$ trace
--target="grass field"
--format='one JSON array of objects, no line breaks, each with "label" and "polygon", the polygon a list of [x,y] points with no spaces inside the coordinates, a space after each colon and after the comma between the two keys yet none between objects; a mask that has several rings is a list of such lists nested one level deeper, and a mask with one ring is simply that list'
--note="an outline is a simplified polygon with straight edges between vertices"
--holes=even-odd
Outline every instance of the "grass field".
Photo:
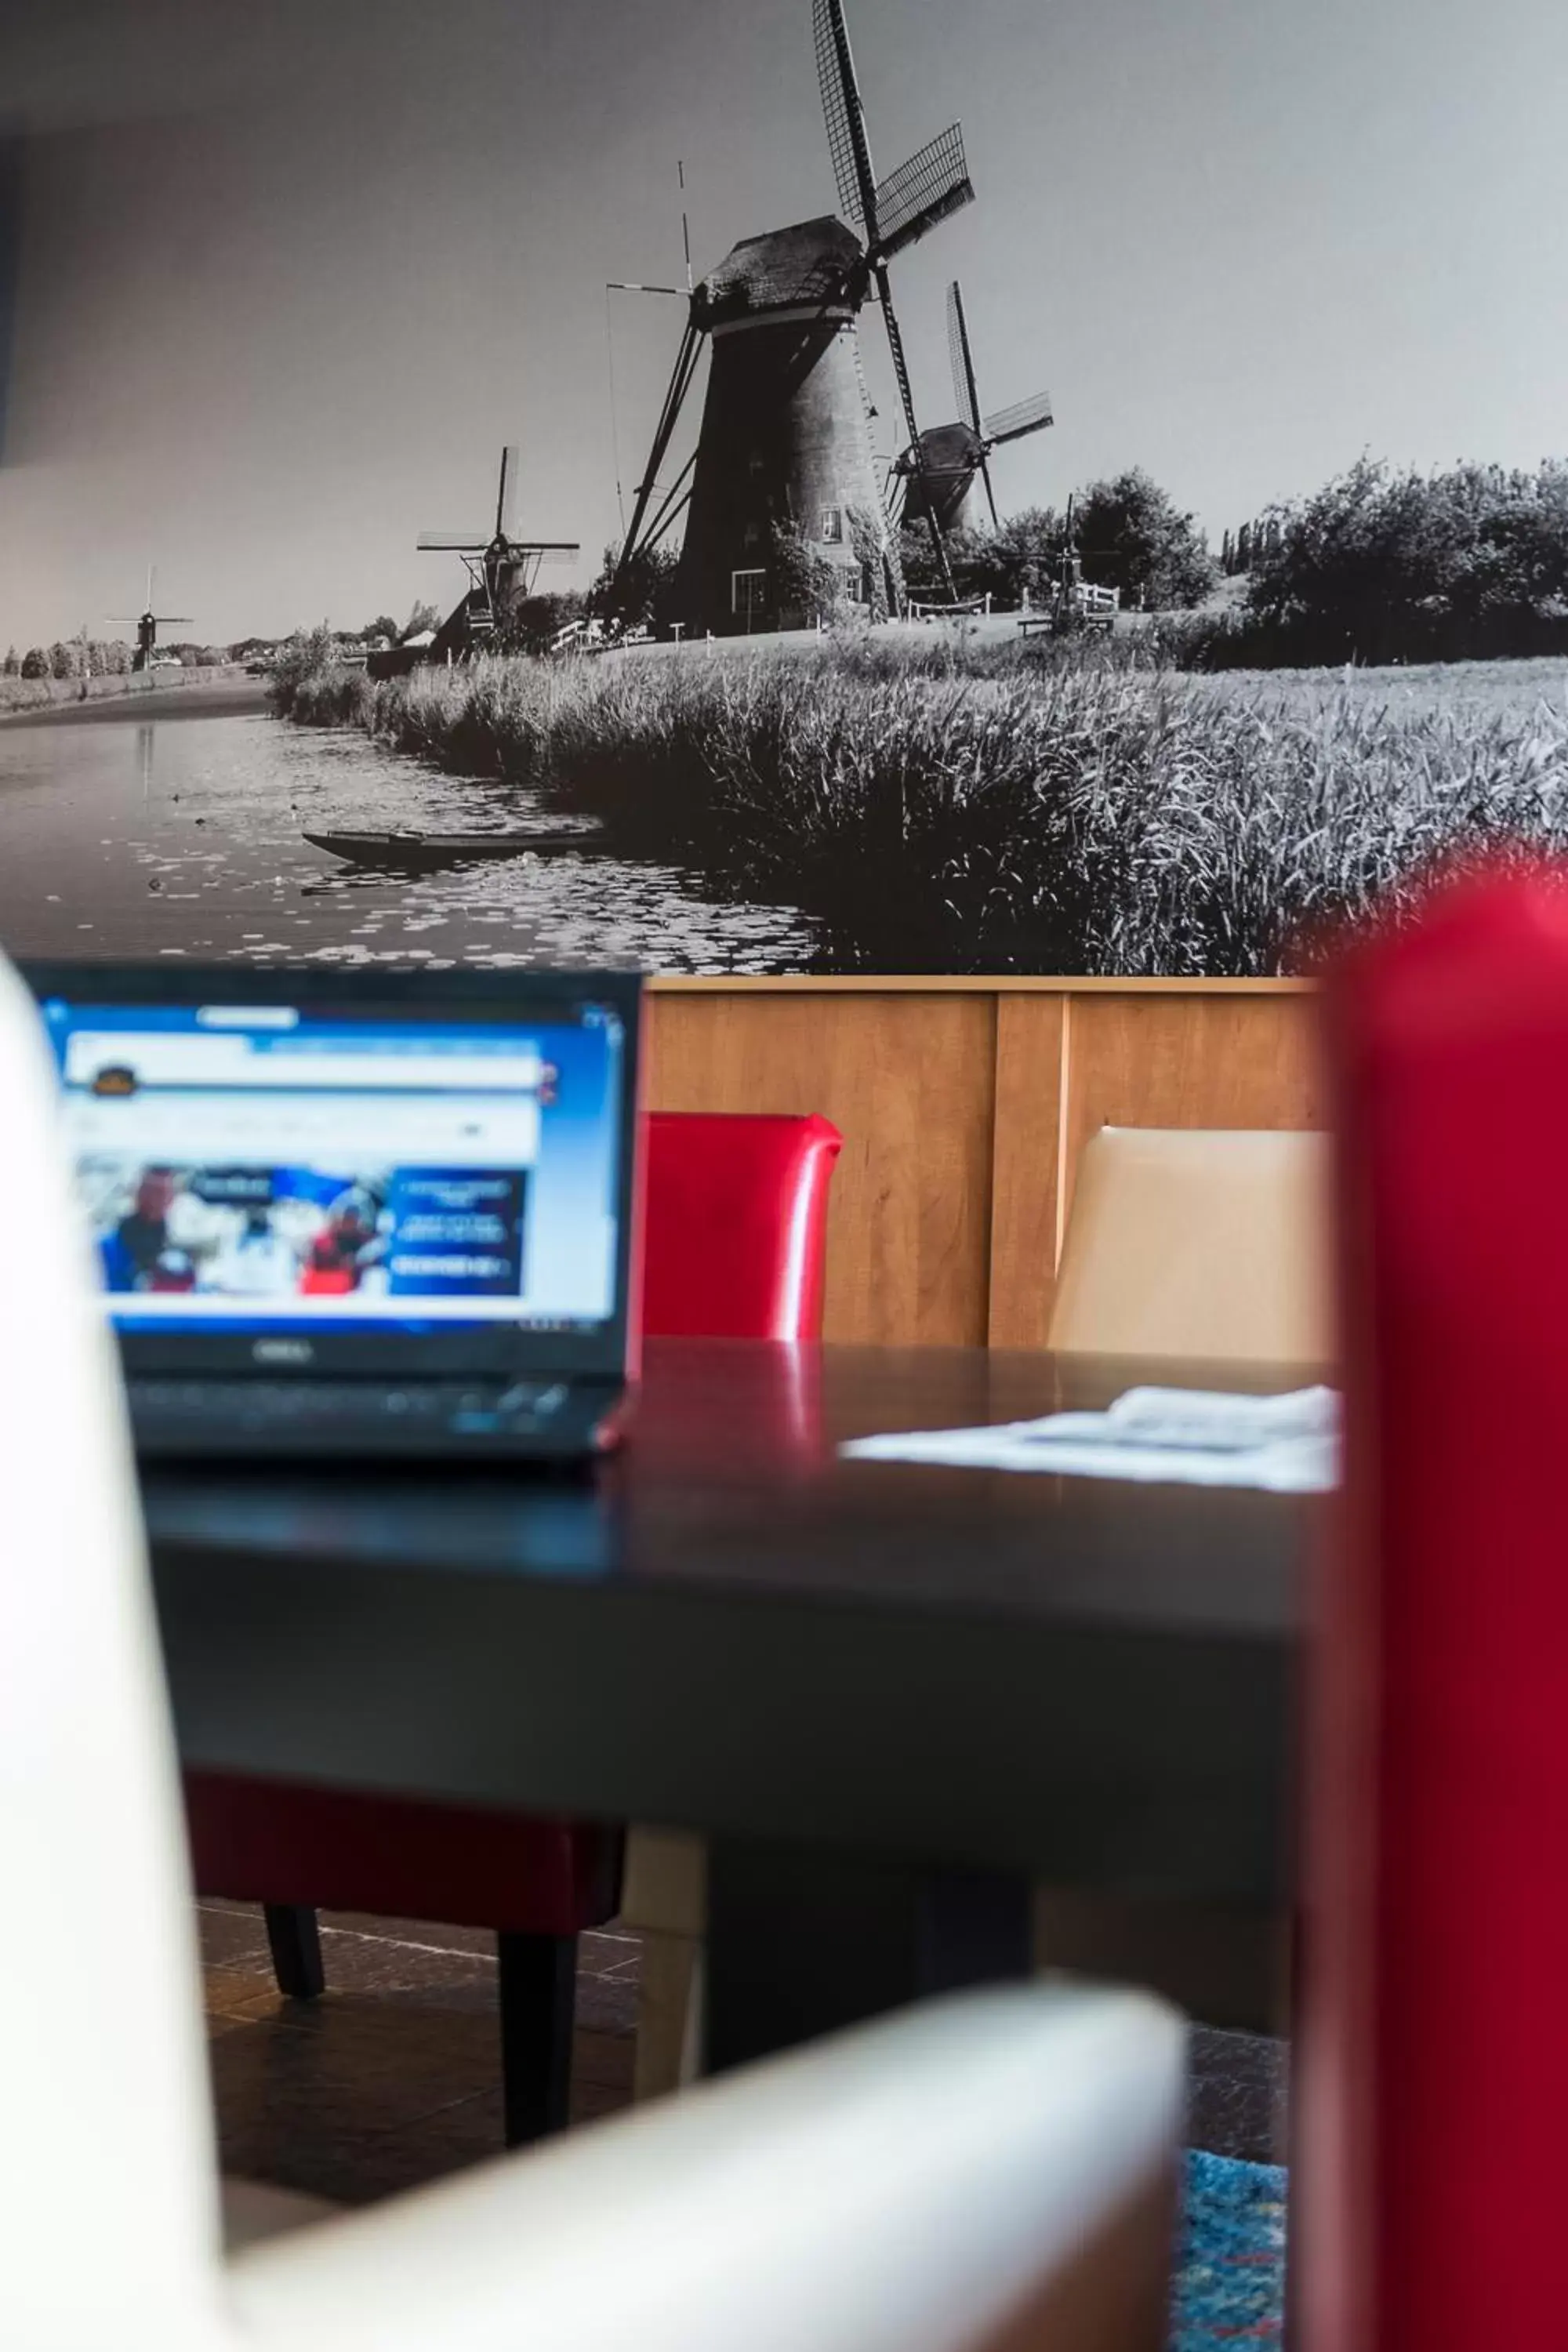
[{"label": "grass field", "polygon": [[630,854],[690,866],[711,892],[798,904],[820,923],[826,962],[841,970],[1226,976],[1291,970],[1303,936],[1394,891],[1428,859],[1508,839],[1568,843],[1568,665],[1557,660],[1427,668],[1192,675],[1161,667],[1152,634],[1067,647],[923,630],[778,650],[688,648],[678,659],[620,657],[573,664],[497,658],[377,686],[342,673],[307,677],[289,696],[288,715],[307,723],[352,724],[454,770],[511,781],[550,809],[600,817]]},{"label": "grass field", "polygon": [[0,677],[0,719],[75,712],[136,698],[139,705],[155,700],[163,708],[177,694],[198,694],[232,699],[238,688],[247,688],[247,698],[260,706],[260,688],[239,664],[225,664],[195,668],[163,665],[150,673],[130,673],[65,679],[31,679]]}]

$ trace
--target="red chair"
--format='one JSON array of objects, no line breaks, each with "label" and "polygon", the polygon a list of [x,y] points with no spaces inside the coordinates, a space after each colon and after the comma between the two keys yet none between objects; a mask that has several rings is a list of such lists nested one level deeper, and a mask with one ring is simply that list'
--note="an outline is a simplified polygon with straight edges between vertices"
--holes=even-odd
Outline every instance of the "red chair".
[{"label": "red chair", "polygon": [[[316,1906],[492,1928],[498,1938],[506,2140],[513,2146],[563,2126],[567,2116],[577,1935],[614,1916],[620,1895],[622,1832],[617,1828],[205,1773],[187,1773],[185,1790],[194,1874],[201,1894],[262,1903],[279,1988],[288,1997],[312,1998],[324,1988]],[[647,1126],[644,1328],[648,1334],[805,1339],[820,1331],[827,1185],[841,1139],[819,1118],[652,1114]]]},{"label": "red chair", "polygon": [[647,1336],[817,1340],[821,1333],[827,1201],[830,1177],[843,1140],[837,1129],[820,1117],[654,1113],[647,1118],[646,1242],[643,1327]]},{"label": "red chair", "polygon": [[1348,1455],[1342,1523],[1322,1575],[1310,1707],[1310,1784],[1292,2289],[1305,2352],[1475,2352],[1475,2347],[1568,2342],[1568,2290],[1560,2207],[1568,2141],[1568,870],[1450,881],[1410,924],[1351,955],[1331,993],[1329,1031],[1337,1086]]}]

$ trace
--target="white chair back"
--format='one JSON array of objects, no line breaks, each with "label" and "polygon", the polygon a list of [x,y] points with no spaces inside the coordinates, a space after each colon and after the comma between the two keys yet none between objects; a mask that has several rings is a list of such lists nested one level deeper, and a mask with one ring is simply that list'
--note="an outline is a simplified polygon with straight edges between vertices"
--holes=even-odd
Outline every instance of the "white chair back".
[{"label": "white chair back", "polygon": [[0,959],[0,2092],[5,2111],[0,2138],[0,2343],[19,2347],[212,2342],[222,2288],[216,2173],[179,1791],[119,1378],[70,1183],[53,1066],[31,995]]},{"label": "white chair back", "polygon": [[862,2352],[1157,2352],[1162,2337],[1183,2040],[1176,2019],[1138,1996],[1022,1989],[941,2004],[441,2186],[269,2241],[225,2262],[179,1795],[121,1401],[58,1129],[55,1077],[31,1000],[0,961],[0,1229],[5,1253],[0,1336],[0,2309],[3,2352],[500,2352],[733,2351]]}]

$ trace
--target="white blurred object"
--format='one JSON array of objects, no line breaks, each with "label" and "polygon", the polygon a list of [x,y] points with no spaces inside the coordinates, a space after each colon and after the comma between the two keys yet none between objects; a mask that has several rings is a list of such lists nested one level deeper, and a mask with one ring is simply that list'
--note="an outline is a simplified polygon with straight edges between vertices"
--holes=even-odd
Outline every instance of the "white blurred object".
[{"label": "white blurred object", "polygon": [[0,2347],[44,2352],[963,2352],[1034,2343],[1053,2352],[1158,2352],[1163,2335],[1184,2037],[1173,2013],[1142,1995],[1028,1987],[948,2000],[348,2217],[266,2189],[219,2195],[179,1792],[121,1398],[56,1123],[55,1079],[31,1000],[0,963],[0,1228],[9,1238],[0,1384],[0,2070],[6,2116],[0,2152]]},{"label": "white blurred object", "polygon": [[839,1451],[848,1458],[1154,1482],[1259,1488],[1283,1492],[1327,1491],[1338,1484],[1338,1397],[1321,1385],[1271,1397],[1146,1386],[1128,1391],[1103,1412],[1068,1412],[1028,1421],[968,1429],[878,1435],[846,1443]]}]

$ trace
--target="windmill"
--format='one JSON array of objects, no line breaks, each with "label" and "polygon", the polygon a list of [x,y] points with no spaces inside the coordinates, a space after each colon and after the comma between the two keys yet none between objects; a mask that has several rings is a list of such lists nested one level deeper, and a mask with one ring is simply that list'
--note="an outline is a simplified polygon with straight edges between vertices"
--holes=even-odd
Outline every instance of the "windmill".
[{"label": "windmill", "polygon": [[[881,184],[876,183],[841,0],[814,0],[816,45],[831,151],[844,217],[824,215],[741,241],[690,293],[686,325],[616,569],[612,598],[629,613],[644,562],[683,513],[688,517],[674,598],[685,624],[728,633],[776,625],[788,616],[789,593],[779,558],[780,533],[792,532],[853,596],[902,595],[871,444],[870,408],[858,345],[858,317],[873,290],[879,299],[911,446],[919,440],[907,362],[888,281],[890,259],[973,198],[959,126],[942,132]],[[706,348],[711,358],[696,448],[671,482],[659,479]],[[932,520],[932,538],[951,592],[940,529]]]},{"label": "windmill", "polygon": [[110,616],[111,625],[135,627],[136,643],[132,663],[132,673],[145,672],[152,667],[161,627],[172,625],[191,625],[191,616],[157,614],[153,610],[155,571],[150,564],[147,574],[146,605],[139,614]]},{"label": "windmill", "polygon": [[458,552],[469,575],[469,588],[438,631],[431,652],[435,658],[484,648],[517,604],[531,593],[542,563],[566,561],[580,552],[580,543],[519,539],[511,528],[520,449],[510,444],[502,449],[493,529],[488,537],[478,532],[423,533],[416,541],[418,550]]},{"label": "windmill", "polygon": [[955,279],[948,290],[948,331],[958,423],[929,429],[898,458],[892,470],[904,485],[902,513],[905,521],[931,516],[943,534],[962,525],[975,478],[983,481],[994,527],[999,520],[987,458],[994,447],[1051,426],[1054,421],[1050,394],[1042,392],[987,416],[983,415],[961,287]]},{"label": "windmill", "polygon": [[[973,200],[975,193],[967,173],[961,124],[954,123],[933,138],[880,184],[876,181],[864,109],[841,0],[813,0],[816,58],[830,151],[842,207],[864,236],[867,264],[880,306],[917,482],[924,482],[923,449],[902,337],[892,301],[889,264],[891,258]],[[942,583],[950,597],[955,594],[940,520],[929,498],[921,500]]]}]

